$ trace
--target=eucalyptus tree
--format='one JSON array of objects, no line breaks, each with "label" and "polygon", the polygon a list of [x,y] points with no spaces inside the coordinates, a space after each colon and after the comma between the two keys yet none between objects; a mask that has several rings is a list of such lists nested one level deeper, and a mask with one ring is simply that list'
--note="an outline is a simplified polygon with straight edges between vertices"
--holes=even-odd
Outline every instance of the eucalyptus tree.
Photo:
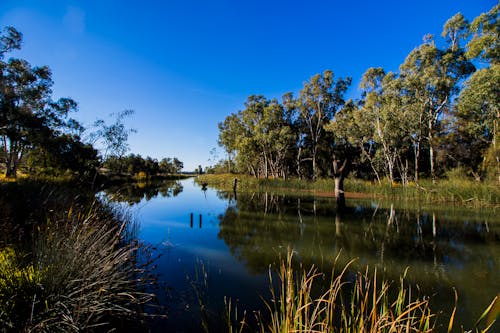
[{"label": "eucalyptus tree", "polygon": [[294,143],[294,136],[291,123],[287,117],[285,108],[276,99],[272,99],[264,109],[264,115],[259,126],[260,129],[256,138],[261,143],[266,167],[269,171],[266,171],[266,178],[269,174],[275,178],[286,178],[288,174],[287,163],[288,152]]},{"label": "eucalyptus tree", "polygon": [[350,100],[346,104],[336,115],[334,120],[325,125],[326,130],[334,134],[334,140],[339,141],[343,140],[347,142],[358,149],[360,154],[360,164],[368,163],[378,183],[381,183],[380,171],[380,167],[376,157],[378,143],[374,140],[373,135],[372,127],[366,113],[361,111],[361,103]]},{"label": "eucalyptus tree", "polygon": [[500,119],[500,30],[499,16],[500,5],[496,5],[488,12],[480,15],[474,19],[469,28],[472,36],[467,45],[466,55],[472,59],[476,59],[484,63],[484,67],[475,72],[465,84],[459,96],[457,107],[457,116],[459,120],[459,128],[473,140],[481,142],[490,147],[483,159],[485,166],[493,164],[500,183],[500,149],[498,141],[499,130],[498,119]]},{"label": "eucalyptus tree", "polygon": [[127,109],[117,113],[111,113],[110,116],[116,118],[112,124],[107,124],[104,120],[100,119],[96,120],[93,125],[95,129],[90,135],[91,144],[100,146],[103,154],[103,159],[106,159],[111,156],[120,158],[124,156],[126,152],[130,149],[128,142],[129,135],[137,132],[136,129],[126,127],[124,120],[134,114],[134,110]]},{"label": "eucalyptus tree", "polygon": [[406,159],[407,153],[411,145],[409,138],[409,121],[402,104],[400,81],[394,73],[387,73],[381,68],[370,68],[364,74],[360,86],[362,90],[362,100],[358,103],[349,102],[325,128],[335,134],[335,141],[345,141],[358,150],[361,158],[360,162],[368,162],[376,178],[380,182],[382,173],[386,178],[391,185],[396,179],[396,171],[405,184],[408,178],[407,174],[408,164]]},{"label": "eucalyptus tree", "polygon": [[184,167],[184,163],[181,161],[176,157],[174,157],[172,163],[173,161],[173,166],[175,173],[180,173]]},{"label": "eucalyptus tree", "polygon": [[174,167],[172,158],[168,157],[169,158],[162,158],[159,162],[159,171],[162,173],[167,174],[171,174],[176,172]]},{"label": "eucalyptus tree", "polygon": [[264,96],[250,95],[245,103],[245,109],[239,111],[236,115],[237,122],[232,123],[231,131],[235,133],[227,136],[236,136],[237,158],[237,162],[245,169],[254,176],[259,178],[263,173],[263,160],[262,149],[266,147],[266,142],[261,142],[256,138],[258,135],[260,140],[264,135],[259,135],[258,131],[265,131],[262,125],[262,119],[264,116],[264,108],[268,105],[269,101]]},{"label": "eucalyptus tree", "polygon": [[433,180],[436,178],[435,151],[440,130],[440,124],[443,114],[449,110],[453,99],[459,92],[459,83],[475,70],[471,62],[466,59],[463,50],[456,43],[452,42],[449,48],[443,50],[437,47],[431,36],[427,36],[423,44],[412,50],[400,68],[400,75],[403,81],[402,92],[408,103],[407,105],[416,115],[412,118],[421,120],[425,125],[425,137],[428,145],[430,174]]},{"label": "eucalyptus tree", "polygon": [[312,164],[312,178],[314,181],[320,173],[318,166],[318,153],[322,147],[327,147],[331,144],[327,139],[326,133],[324,126],[335,117],[336,113],[345,102],[344,95],[351,82],[351,78],[338,78],[336,81],[332,71],[328,70],[321,74],[314,75],[308,82],[305,82],[298,100],[299,122],[305,136],[304,144],[309,145]]},{"label": "eucalyptus tree", "polygon": [[445,38],[451,50],[457,51],[461,47],[460,43],[465,40],[468,34],[469,27],[469,23],[461,13],[457,13],[444,24],[443,29],[441,36]]},{"label": "eucalyptus tree", "polygon": [[500,4],[497,4],[489,11],[480,15],[474,19],[470,25],[469,30],[472,35],[472,39],[468,42],[466,55],[470,58],[477,58],[491,64],[498,64],[500,61],[500,33],[499,20]]},{"label": "eucalyptus tree", "polygon": [[363,115],[363,119],[370,128],[370,136],[379,146],[378,152],[383,156],[387,178],[391,185],[395,179],[395,172],[398,162],[400,167],[400,173],[402,180],[407,178],[401,163],[403,146],[407,133],[404,131],[406,127],[403,123],[406,119],[404,116],[399,93],[396,83],[397,78],[394,73],[387,73],[381,68],[370,68],[364,73],[360,86],[363,90],[364,102],[360,111]]},{"label": "eucalyptus tree", "polygon": [[218,144],[226,150],[227,156],[227,168],[229,173],[233,172],[234,170],[233,162],[237,151],[237,142],[239,133],[237,129],[239,120],[237,114],[231,114],[225,118],[223,122],[218,123],[219,133]]},{"label": "eucalyptus tree", "polygon": [[226,150],[229,156],[236,155],[236,160],[241,167],[257,177],[262,176],[266,178],[270,176],[286,178],[287,174],[287,153],[293,145],[293,132],[291,126],[287,121],[285,109],[276,99],[269,100],[263,96],[251,95],[245,103],[245,109],[230,115],[219,125],[219,142]]},{"label": "eucalyptus tree", "polygon": [[335,186],[334,189],[338,209],[343,209],[345,205],[344,188],[344,180],[351,170],[353,164],[368,159],[380,183],[380,178],[372,162],[373,150],[371,150],[373,141],[369,137],[366,125],[362,118],[359,106],[356,102],[349,100],[337,113],[334,119],[324,125],[324,129],[332,135],[333,144],[332,147],[331,168]]}]

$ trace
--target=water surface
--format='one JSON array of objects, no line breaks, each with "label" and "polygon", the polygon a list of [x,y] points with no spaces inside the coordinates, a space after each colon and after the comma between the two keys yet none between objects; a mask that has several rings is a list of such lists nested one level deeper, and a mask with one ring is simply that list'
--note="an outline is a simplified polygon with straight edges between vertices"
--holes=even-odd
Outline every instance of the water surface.
[{"label": "water surface", "polygon": [[444,311],[443,320],[454,306],[454,287],[459,295],[458,319],[469,328],[500,289],[500,217],[497,210],[487,209],[479,210],[448,206],[422,207],[415,203],[383,202],[372,200],[347,200],[347,209],[340,214],[336,210],[334,199],[294,194],[277,195],[270,192],[238,193],[237,198],[231,193],[219,192],[210,188],[204,190],[191,179],[177,182],[166,182],[159,185],[122,187],[116,199],[129,202],[140,225],[139,238],[154,247],[154,254],[159,255],[156,271],[160,284],[156,291],[160,304],[166,308],[169,319],[157,322],[154,329],[158,331],[182,331],[189,332],[201,330],[200,300],[205,305],[207,319],[214,325],[222,315],[224,298],[230,298],[249,312],[263,308],[262,298],[269,297],[268,276],[270,265],[275,265],[290,247],[294,250],[296,260],[315,267],[328,274],[336,257],[339,267],[356,257],[352,270],[363,270],[367,264],[378,269],[385,277],[397,281],[404,269],[409,268],[408,279],[416,292],[432,296],[432,307]]}]

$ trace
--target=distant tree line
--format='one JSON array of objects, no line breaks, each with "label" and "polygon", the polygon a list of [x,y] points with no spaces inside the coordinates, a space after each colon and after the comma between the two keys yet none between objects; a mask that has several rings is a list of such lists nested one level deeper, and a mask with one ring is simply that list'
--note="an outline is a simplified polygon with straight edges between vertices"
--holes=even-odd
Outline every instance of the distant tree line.
[{"label": "distant tree line", "polygon": [[129,134],[136,131],[125,126],[124,119],[134,113],[131,109],[114,114],[115,120],[111,125],[99,119],[87,130],[78,122],[69,115],[77,110],[77,103],[70,98],[52,99],[52,73],[47,66],[33,66],[23,59],[12,58],[6,59],[6,54],[22,47],[22,34],[13,27],[8,27],[0,33],[0,170],[8,177],[16,177],[19,169],[30,174],[56,176],[67,174],[84,179],[95,179],[97,172],[104,167],[111,173],[123,174],[135,174],[143,171],[146,175],[155,175],[161,173],[179,173],[183,167],[183,163],[176,158],[164,158],[159,162],[149,157],[144,159],[139,155],[124,156],[129,149],[127,141]]},{"label": "distant tree line", "polygon": [[174,157],[175,158],[164,158],[159,161],[156,159],[149,157],[144,158],[138,154],[131,154],[123,157],[111,156],[104,161],[103,166],[109,172],[116,174],[136,175],[142,172],[148,177],[163,174],[173,174],[180,173],[183,168],[183,162]]},{"label": "distant tree line", "polygon": [[280,100],[254,95],[248,97],[243,109],[226,117],[219,125],[219,143],[228,156],[207,171],[247,173],[259,177],[295,177],[309,179],[333,176],[340,181],[349,170],[359,177],[371,180],[408,183],[424,177],[435,179],[449,170],[458,169],[477,179],[500,179],[500,149],[498,141],[500,109],[500,52],[499,41],[500,27],[498,18],[500,5],[496,5],[489,12],[481,14],[470,23],[459,12],[445,23],[439,47],[432,35],[425,36],[422,44],[411,51],[397,72],[388,72],[381,68],[370,68],[363,75],[360,86],[362,93],[360,99],[346,101],[344,96],[351,83],[351,78],[337,78],[330,69],[309,79],[297,96],[287,92]]}]

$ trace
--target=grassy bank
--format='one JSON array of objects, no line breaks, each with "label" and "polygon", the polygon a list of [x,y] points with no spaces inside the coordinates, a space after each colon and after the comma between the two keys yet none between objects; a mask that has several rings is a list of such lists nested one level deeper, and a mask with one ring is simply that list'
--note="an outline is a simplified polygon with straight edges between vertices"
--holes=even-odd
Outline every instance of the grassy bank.
[{"label": "grassy bank", "polygon": [[[412,183],[406,187],[396,183],[391,186],[387,183],[380,184],[356,179],[348,178],[345,182],[346,196],[358,196],[393,199],[415,201],[415,200],[432,202],[449,203],[481,207],[485,206],[492,207],[500,207],[500,186],[495,183],[490,184],[482,183],[466,179],[461,180],[455,179],[442,179],[434,183],[429,180],[422,180],[418,184]],[[277,192],[289,193],[293,191],[325,196],[333,196],[334,184],[333,179],[320,179],[314,182],[305,180],[293,179],[261,179],[245,175],[221,174],[223,175],[202,175],[197,178],[198,183],[207,183],[209,186],[224,190],[232,190],[234,179],[238,179],[238,189],[243,191],[270,190]]]},{"label": "grassy bank", "polygon": [[145,249],[134,237],[134,223],[125,212],[104,202],[93,199],[93,193],[68,185],[22,181],[24,182],[0,184],[0,201],[2,237],[0,241],[0,332],[54,332],[107,331],[115,329],[139,327],[146,316],[145,309],[154,297],[145,290],[152,281],[148,276],[148,263],[142,259]]}]

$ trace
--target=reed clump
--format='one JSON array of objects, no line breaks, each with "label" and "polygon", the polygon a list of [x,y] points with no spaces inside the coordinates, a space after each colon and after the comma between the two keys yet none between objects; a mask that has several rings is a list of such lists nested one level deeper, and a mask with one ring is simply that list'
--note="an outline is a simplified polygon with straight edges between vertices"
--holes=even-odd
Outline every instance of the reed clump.
[{"label": "reed clump", "polygon": [[53,216],[43,225],[38,226],[34,236],[32,252],[6,247],[1,250],[0,277],[0,332],[87,332],[112,330],[126,322],[138,323],[146,316],[144,308],[152,299],[153,295],[145,291],[148,284],[152,282],[147,275],[149,263],[141,261],[142,246],[130,237],[132,221],[106,207],[96,204],[85,210],[70,210],[59,216]]},{"label": "reed clump", "polygon": [[286,260],[282,261],[279,272],[279,286],[271,290],[272,297],[267,306],[271,314],[271,321],[268,327],[268,332],[432,332],[435,326],[435,316],[430,310],[428,300],[424,298],[420,299],[411,294],[411,289],[405,284],[403,275],[398,286],[394,288],[393,284],[385,280],[379,281],[376,269],[370,278],[368,270],[349,278],[348,273],[349,263],[339,272],[333,271],[326,291],[316,291],[316,284],[324,282],[325,276],[319,273],[312,267],[309,271],[295,272],[292,266],[292,255],[290,251]]},{"label": "reed clump", "polygon": [[[329,278],[312,267],[308,270],[297,270],[292,267],[293,252],[289,251],[285,260],[281,260],[276,279],[270,270],[269,276],[271,297],[269,301],[265,301],[266,311],[257,313],[257,328],[252,328],[244,312],[243,318],[238,318],[237,307],[231,308],[231,302],[225,301],[227,314],[231,316],[227,326],[229,332],[238,332],[249,331],[279,333],[304,332],[365,333],[452,332],[455,327],[456,305],[446,327],[437,327],[437,313],[431,310],[428,297],[415,295],[411,287],[406,281],[407,269],[401,276],[398,284],[379,277],[376,269],[370,271],[367,267],[364,272],[350,273],[351,260],[341,271],[333,270]],[[460,329],[462,332],[479,333],[490,332],[500,311],[500,303],[498,295],[485,310],[471,330]]]}]

